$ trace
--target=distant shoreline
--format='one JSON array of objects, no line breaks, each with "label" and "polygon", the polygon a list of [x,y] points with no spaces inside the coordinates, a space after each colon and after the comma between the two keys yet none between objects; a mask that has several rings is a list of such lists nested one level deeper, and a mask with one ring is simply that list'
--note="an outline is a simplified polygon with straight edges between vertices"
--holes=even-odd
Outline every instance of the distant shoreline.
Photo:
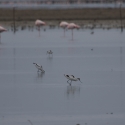
[{"label": "distant shoreline", "polygon": [[[0,9],[0,21],[13,21],[15,19],[17,21],[33,21],[37,19],[46,20],[46,21],[55,20],[61,21],[64,20],[120,20],[122,18],[122,20],[125,20],[125,8],[122,8],[121,11],[121,15],[122,17],[120,17],[120,9],[118,8],[93,8],[75,9],[42,9],[15,9],[15,11],[12,9],[6,9],[2,8],[4,9]],[[15,17],[14,15],[15,12]]]}]

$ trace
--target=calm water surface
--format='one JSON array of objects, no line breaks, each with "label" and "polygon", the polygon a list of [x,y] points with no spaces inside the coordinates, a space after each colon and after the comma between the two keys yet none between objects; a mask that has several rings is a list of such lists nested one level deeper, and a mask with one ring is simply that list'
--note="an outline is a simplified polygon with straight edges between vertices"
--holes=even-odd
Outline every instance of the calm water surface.
[{"label": "calm water surface", "polygon": [[[63,29],[57,27],[53,29],[46,27],[46,31],[42,30],[39,38],[39,32],[35,29],[29,29],[21,30],[21,28],[14,34],[8,26],[9,31],[1,34],[0,55],[0,124],[3,125],[68,125],[74,125],[78,124],[83,125],[125,125],[125,77],[125,32],[121,33],[119,29],[104,30],[102,29],[95,29],[93,35],[91,35],[91,31],[87,29],[74,30],[74,41],[71,40],[71,30],[67,31],[64,38]],[[72,86],[67,85],[67,80],[64,76],[64,74],[71,74],[80,78],[83,83],[77,82],[72,82]],[[45,74],[37,73],[37,70],[33,64],[35,62],[42,65],[45,72]],[[46,55],[46,52],[51,49],[53,52],[53,56]]]}]

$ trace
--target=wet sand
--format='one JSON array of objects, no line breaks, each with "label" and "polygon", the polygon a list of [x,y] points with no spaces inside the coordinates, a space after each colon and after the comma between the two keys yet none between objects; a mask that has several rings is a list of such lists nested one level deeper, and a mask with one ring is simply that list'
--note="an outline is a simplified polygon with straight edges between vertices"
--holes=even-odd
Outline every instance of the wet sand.
[{"label": "wet sand", "polygon": [[[13,9],[0,9],[0,21],[11,21],[15,18],[15,20],[18,21],[33,21],[37,19],[46,20],[59,20],[57,21],[66,20],[120,20],[120,9],[118,8],[97,8],[85,8],[83,9],[51,9],[30,9],[24,10],[26,9],[21,10],[19,9],[15,9],[15,17],[13,16]],[[122,11],[122,19],[125,19],[125,8],[122,8],[121,13]]]}]

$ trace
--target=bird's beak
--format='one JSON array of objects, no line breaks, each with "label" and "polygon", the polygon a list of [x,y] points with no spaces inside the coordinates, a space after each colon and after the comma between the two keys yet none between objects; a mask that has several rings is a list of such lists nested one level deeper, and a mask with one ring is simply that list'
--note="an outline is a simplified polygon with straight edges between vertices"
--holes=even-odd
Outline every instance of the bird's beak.
[{"label": "bird's beak", "polygon": [[80,78],[76,78],[81,82],[82,83],[80,80]]},{"label": "bird's beak", "polygon": [[78,80],[82,83],[80,80],[80,79]]},{"label": "bird's beak", "polygon": [[82,83],[80,80],[79,81]]}]

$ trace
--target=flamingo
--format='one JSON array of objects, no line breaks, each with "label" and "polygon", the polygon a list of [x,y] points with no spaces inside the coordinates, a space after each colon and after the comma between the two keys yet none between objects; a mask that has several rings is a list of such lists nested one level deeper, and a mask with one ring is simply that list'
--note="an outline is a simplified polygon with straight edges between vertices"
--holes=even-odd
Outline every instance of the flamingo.
[{"label": "flamingo", "polygon": [[[68,79],[67,83],[68,83],[71,85],[72,81],[80,81],[82,83],[80,80],[80,78],[73,77],[75,76],[73,75],[65,75],[64,73],[64,76]],[[71,82],[70,83],[68,81],[70,80]]]},{"label": "flamingo", "polygon": [[33,63],[38,70],[38,73],[40,71],[44,73],[45,72],[42,67],[43,66],[38,65],[37,63]]},{"label": "flamingo", "polygon": [[65,36],[65,30],[69,23],[62,21],[60,24],[60,28],[61,26],[64,30],[64,38]]},{"label": "flamingo", "polygon": [[35,24],[38,28],[39,32],[39,37],[40,35],[40,27],[46,25],[46,23],[42,21],[37,19],[35,22]]},{"label": "flamingo", "polygon": [[67,29],[71,29],[72,31],[72,41],[73,39],[73,29],[79,29],[80,27],[81,26],[74,24],[76,23],[69,23],[67,27]]},{"label": "flamingo", "polygon": [[0,26],[0,43],[1,41],[1,33],[5,31],[7,31],[4,27]]}]

